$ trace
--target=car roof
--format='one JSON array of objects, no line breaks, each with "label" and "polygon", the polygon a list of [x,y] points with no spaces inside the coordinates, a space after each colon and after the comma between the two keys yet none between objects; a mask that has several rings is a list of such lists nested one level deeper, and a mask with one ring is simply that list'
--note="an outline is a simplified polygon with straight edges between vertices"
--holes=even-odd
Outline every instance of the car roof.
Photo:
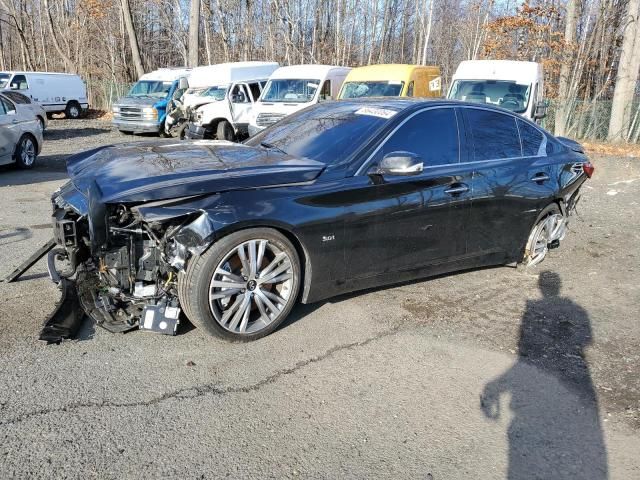
[{"label": "car roof", "polygon": [[368,97],[364,98],[357,98],[336,100],[342,104],[351,103],[354,105],[365,105],[374,106],[377,108],[391,108],[399,111],[420,109],[427,106],[453,106],[479,108],[494,110],[498,112],[511,114],[520,118],[520,116],[509,110],[490,104],[482,104],[450,99],[438,98],[397,97]]}]

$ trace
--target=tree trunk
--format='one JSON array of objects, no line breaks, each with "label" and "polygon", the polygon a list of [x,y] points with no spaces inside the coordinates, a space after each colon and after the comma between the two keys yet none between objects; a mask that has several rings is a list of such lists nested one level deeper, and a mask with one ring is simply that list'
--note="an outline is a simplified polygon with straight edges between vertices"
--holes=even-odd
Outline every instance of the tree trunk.
[{"label": "tree trunk", "polygon": [[431,34],[434,0],[430,0],[430,3],[427,23],[426,28],[424,44],[423,48],[421,64],[426,66],[428,46]]},{"label": "tree trunk", "polygon": [[627,14],[627,21],[622,25],[625,25],[623,40],[614,93],[608,132],[608,140],[614,142],[622,142],[628,140],[632,104],[640,67],[640,31],[640,0],[629,0]]},{"label": "tree trunk", "polygon": [[138,41],[134,27],[129,2],[129,0],[121,0],[122,10],[129,41],[133,61],[137,76],[139,78],[144,74],[144,70],[140,53]]},{"label": "tree trunk", "polygon": [[563,137],[566,133],[568,117],[568,105],[570,85],[570,77],[575,58],[574,51],[576,40],[576,31],[579,14],[578,0],[569,0],[566,9],[566,18],[564,40],[564,59],[561,66],[558,93],[558,105],[555,122],[555,135]]},{"label": "tree trunk", "polygon": [[188,53],[188,58],[187,67],[198,67],[199,38],[200,0],[191,0],[189,20],[189,30]]}]

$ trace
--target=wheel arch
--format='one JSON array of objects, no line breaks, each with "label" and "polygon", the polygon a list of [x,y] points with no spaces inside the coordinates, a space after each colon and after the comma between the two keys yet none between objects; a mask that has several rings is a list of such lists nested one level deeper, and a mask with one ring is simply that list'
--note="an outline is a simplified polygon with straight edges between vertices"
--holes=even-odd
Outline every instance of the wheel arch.
[{"label": "wheel arch", "polygon": [[18,151],[21,142],[24,137],[30,137],[33,142],[36,149],[36,157],[38,153],[40,146],[37,139],[35,135],[34,135],[30,132],[27,131],[22,134],[19,139],[15,146],[14,153],[13,155],[15,159],[15,157]]}]

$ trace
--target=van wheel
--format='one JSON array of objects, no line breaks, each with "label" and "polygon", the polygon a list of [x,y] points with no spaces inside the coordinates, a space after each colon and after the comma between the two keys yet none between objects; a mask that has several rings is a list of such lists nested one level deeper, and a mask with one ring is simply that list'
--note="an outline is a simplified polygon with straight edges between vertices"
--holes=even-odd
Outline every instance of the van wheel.
[{"label": "van wheel", "polygon": [[37,149],[35,140],[30,134],[24,134],[19,141],[14,156],[15,161],[19,168],[24,169],[31,169],[35,164],[37,153]]},{"label": "van wheel", "polygon": [[225,120],[223,120],[218,123],[216,131],[216,139],[221,140],[234,141],[235,137],[233,128],[229,122]]},{"label": "van wheel", "polygon": [[77,119],[81,117],[82,111],[81,107],[77,102],[73,101],[72,101],[67,104],[67,106],[65,110],[65,115],[67,119]]}]

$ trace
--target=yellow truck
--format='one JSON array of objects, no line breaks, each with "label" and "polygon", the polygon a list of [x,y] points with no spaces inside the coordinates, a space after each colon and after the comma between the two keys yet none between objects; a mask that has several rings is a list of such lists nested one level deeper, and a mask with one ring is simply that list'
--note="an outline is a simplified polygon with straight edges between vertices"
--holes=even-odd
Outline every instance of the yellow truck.
[{"label": "yellow truck", "polygon": [[383,64],[381,65],[373,65],[356,68],[349,72],[342,86],[338,99],[369,97],[441,97],[441,83],[440,70],[438,66],[429,66],[402,64]]}]

